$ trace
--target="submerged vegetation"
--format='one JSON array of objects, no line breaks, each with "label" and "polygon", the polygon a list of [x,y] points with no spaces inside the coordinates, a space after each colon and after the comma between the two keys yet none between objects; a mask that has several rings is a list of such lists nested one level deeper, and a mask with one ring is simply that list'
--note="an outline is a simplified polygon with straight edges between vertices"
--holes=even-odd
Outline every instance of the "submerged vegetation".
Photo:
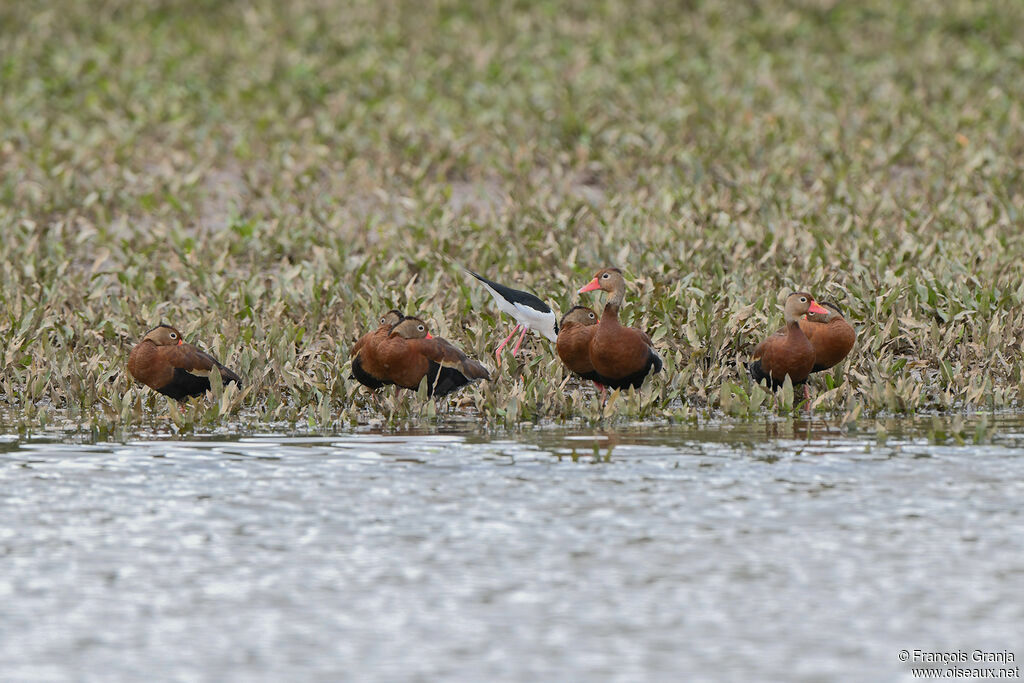
[{"label": "submerged vegetation", "polygon": [[[63,421],[100,428],[170,419],[182,426],[231,420],[347,425],[382,415],[391,425],[443,411],[471,413],[492,424],[577,418],[683,419],[714,410],[739,416],[794,409],[791,387],[771,398],[744,375],[742,363],[757,342],[782,323],[781,299],[796,288],[839,303],[859,332],[847,362],[811,380],[811,409],[849,420],[882,413],[1020,408],[1024,397],[1024,182],[1024,3],[882,1],[636,2],[439,2],[75,2],[0,5],[0,334],[0,410],[25,427]],[[541,295],[564,313],[596,269],[611,265],[625,269],[628,285],[622,321],[648,330],[666,367],[639,391],[614,394],[603,408],[592,388],[568,377],[550,342],[531,335],[516,360],[441,404],[384,390],[379,404],[348,375],[348,349],[390,307],[413,313],[494,369],[492,350],[512,326],[461,266]],[[163,320],[246,378],[244,388],[214,386],[214,400],[176,404],[130,381],[124,366],[131,346]]]}]

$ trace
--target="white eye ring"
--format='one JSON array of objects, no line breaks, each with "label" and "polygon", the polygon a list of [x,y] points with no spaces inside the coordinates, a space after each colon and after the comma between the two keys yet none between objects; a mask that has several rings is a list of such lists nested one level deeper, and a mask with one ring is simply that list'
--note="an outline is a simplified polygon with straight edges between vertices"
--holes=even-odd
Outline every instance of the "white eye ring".
[{"label": "white eye ring", "polygon": [[595,318],[595,314],[593,313],[589,313],[589,317],[592,319]]},{"label": "white eye ring", "polygon": [[169,335],[171,339],[176,339],[177,337],[177,335],[173,332]]},{"label": "white eye ring", "polygon": [[800,300],[801,303],[806,303],[807,301],[808,300],[804,297],[801,297]]},{"label": "white eye ring", "polygon": [[419,325],[417,329],[419,330],[417,331],[423,331],[425,329],[423,325]]},{"label": "white eye ring", "polygon": [[606,279],[610,276],[608,275],[610,274],[606,273],[602,275],[602,279]]}]

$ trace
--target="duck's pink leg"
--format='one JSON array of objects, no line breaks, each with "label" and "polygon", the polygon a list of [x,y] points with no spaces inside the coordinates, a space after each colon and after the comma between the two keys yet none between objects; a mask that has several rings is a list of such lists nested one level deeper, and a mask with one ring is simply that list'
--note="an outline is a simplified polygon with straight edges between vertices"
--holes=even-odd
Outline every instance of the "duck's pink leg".
[{"label": "duck's pink leg", "polygon": [[524,337],[527,331],[527,329],[524,325],[516,344],[513,349],[512,353],[513,357],[515,356],[518,351],[520,347]]}]

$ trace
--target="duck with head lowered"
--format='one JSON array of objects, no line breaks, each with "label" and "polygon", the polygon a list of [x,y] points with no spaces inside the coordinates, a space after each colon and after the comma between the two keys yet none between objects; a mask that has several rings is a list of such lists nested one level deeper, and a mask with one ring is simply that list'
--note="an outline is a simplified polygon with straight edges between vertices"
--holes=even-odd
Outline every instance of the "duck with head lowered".
[{"label": "duck with head lowered", "polygon": [[597,316],[592,309],[582,306],[574,306],[560,320],[556,344],[556,351],[563,363],[570,371],[584,379],[592,381],[600,388],[602,377],[596,372],[590,359],[590,345],[598,323]]},{"label": "duck with head lowered", "polygon": [[392,309],[379,318],[379,326],[374,330],[365,334],[355,343],[350,352],[352,373],[351,378],[372,389],[378,389],[385,385],[384,381],[370,374],[364,370],[364,363],[368,362],[373,365],[378,346],[388,337],[392,330],[405,316],[398,310]]},{"label": "duck with head lowered", "polygon": [[209,377],[214,368],[218,370],[224,383],[234,382],[241,386],[241,378],[208,354],[189,343],[185,343],[180,332],[171,326],[162,323],[147,332],[143,339],[130,352],[127,368],[132,377],[162,394],[179,401],[189,397],[201,395],[211,388]]},{"label": "duck with head lowered", "polygon": [[362,370],[382,385],[391,384],[414,390],[418,388],[423,378],[427,377],[427,396],[441,397],[476,380],[490,380],[487,368],[470,358],[446,339],[431,336],[423,319],[405,315],[375,347],[373,355],[363,357]]}]

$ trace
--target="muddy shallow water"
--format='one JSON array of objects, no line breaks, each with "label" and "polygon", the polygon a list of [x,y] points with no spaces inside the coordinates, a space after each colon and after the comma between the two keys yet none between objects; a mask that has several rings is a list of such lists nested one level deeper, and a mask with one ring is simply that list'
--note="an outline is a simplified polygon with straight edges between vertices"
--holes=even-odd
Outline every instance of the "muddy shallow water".
[{"label": "muddy shallow water", "polygon": [[[83,443],[64,437],[0,437],[0,680],[808,680],[912,680],[899,650],[1005,650],[1024,657],[1024,418],[989,418],[983,445],[957,444],[943,419],[888,423],[884,440],[872,430],[845,434],[824,422],[734,423],[600,430],[541,429],[487,436],[457,424],[430,433],[311,436],[275,434],[181,438],[158,435],[115,443]],[[976,432],[970,419],[962,435],[969,440]]]}]

